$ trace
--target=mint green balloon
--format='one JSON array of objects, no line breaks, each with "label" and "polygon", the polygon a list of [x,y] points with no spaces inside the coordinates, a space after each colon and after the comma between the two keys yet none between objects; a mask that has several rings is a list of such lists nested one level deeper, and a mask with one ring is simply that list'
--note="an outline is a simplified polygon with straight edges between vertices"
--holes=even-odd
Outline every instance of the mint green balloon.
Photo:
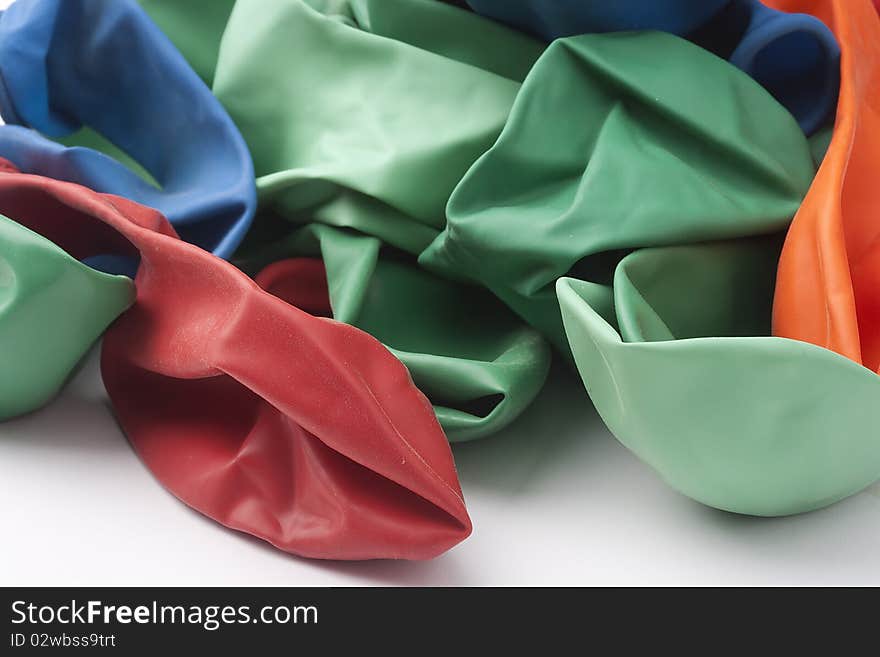
[{"label": "mint green balloon", "polygon": [[469,170],[450,197],[447,227],[421,256],[420,263],[442,274],[461,276],[484,284],[564,352],[569,351],[554,290],[557,278],[566,276],[607,283],[616,262],[630,250],[641,247],[691,243],[780,231],[789,223],[816,172],[807,140],[791,115],[751,78],[721,59],[674,35],[656,32],[579,36],[555,41],[530,71],[499,139]]},{"label": "mint green balloon", "polygon": [[384,342],[407,365],[417,385],[429,396],[451,441],[469,440],[493,433],[515,418],[534,398],[546,378],[549,356],[544,340],[483,289],[438,277],[418,267],[416,258],[446,226],[446,205],[453,190],[475,160],[493,144],[503,128],[522,81],[545,47],[542,43],[469,12],[432,0],[199,0],[141,0],[145,8],[214,91],[242,133],[253,155],[262,216],[235,260],[255,274],[255,264],[303,254],[322,256],[327,267],[335,318],[362,328]]},{"label": "mint green balloon", "polygon": [[207,81],[242,133],[252,153],[263,208],[271,207],[287,220],[300,223],[318,222],[357,229],[416,255],[446,226],[445,207],[451,192],[472,163],[494,142],[502,129],[521,82],[544,48],[544,44],[469,12],[432,0],[248,0],[183,3],[172,0],[142,0],[142,5]]},{"label": "mint green balloon", "polygon": [[880,478],[880,443],[876,436],[880,380],[875,373],[831,351],[806,343],[759,335],[769,333],[771,298],[780,239],[765,238],[694,245],[641,249],[625,257],[615,269],[612,287],[564,277],[556,285],[567,337],[587,390],[602,418],[621,442],[652,467],[674,488],[705,504],[737,513],[771,516],[803,512],[825,506],[858,491]]},{"label": "mint green balloon", "polygon": [[451,442],[468,441],[496,432],[517,417],[531,402],[543,386],[550,365],[550,351],[545,341],[533,330],[523,325],[500,301],[481,288],[459,284],[431,275],[418,267],[413,258],[389,257],[378,238],[314,223],[253,254],[243,253],[239,266],[254,274],[264,265],[285,258],[299,256],[320,257],[325,264],[333,318],[365,330],[380,340],[407,366],[415,383],[434,404],[436,415]]},{"label": "mint green balloon", "polygon": [[[361,230],[407,252],[419,253],[446,224],[445,209],[450,193],[470,166],[494,142],[503,127],[520,85],[519,79],[542,48],[536,42],[459,9],[428,0],[356,0],[337,2],[238,0],[222,39],[213,88],[244,136],[252,153],[261,201],[291,220],[303,219]],[[326,14],[307,5],[322,6]]]},{"label": "mint green balloon", "polygon": [[38,409],[56,395],[79,361],[108,325],[134,301],[134,284],[129,278],[101,273],[79,262],[50,241],[8,218],[0,216],[0,341],[6,348],[0,359],[0,421]]}]

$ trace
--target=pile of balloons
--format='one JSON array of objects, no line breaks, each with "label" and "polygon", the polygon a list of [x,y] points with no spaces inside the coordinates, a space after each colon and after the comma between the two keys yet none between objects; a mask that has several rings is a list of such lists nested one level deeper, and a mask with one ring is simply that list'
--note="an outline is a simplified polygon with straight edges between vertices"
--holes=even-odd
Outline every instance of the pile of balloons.
[{"label": "pile of balloons", "polygon": [[793,514],[827,505],[874,483],[880,471],[880,207],[873,188],[880,168],[880,21],[870,0],[281,0],[15,0],[0,20],[0,221],[0,419],[13,418],[50,402],[89,347],[103,335],[101,370],[115,414],[141,460],[176,497],[214,520],[299,555],[332,559],[432,558],[465,539],[472,529],[448,443],[491,436],[515,419],[541,391],[553,355],[576,366],[599,413],[616,437],[680,492],[716,508],[756,515]]}]

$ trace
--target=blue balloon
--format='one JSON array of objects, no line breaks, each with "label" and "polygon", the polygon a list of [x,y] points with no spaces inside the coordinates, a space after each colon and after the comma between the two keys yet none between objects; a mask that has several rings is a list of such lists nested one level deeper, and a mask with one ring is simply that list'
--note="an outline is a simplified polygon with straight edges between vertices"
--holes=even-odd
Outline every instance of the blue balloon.
[{"label": "blue balloon", "polygon": [[689,39],[729,61],[759,82],[795,117],[806,134],[811,134],[821,127],[835,109],[839,90],[840,48],[831,30],[815,17],[803,14],[790,14],[770,9],[757,0],[467,0],[474,10],[549,40],[576,34],[650,29],[670,32]]},{"label": "blue balloon", "polygon": [[[134,0],[18,0],[0,15],[0,114],[8,125],[0,127],[0,155],[14,163],[21,171],[81,184],[97,191],[115,194],[159,210],[170,220],[182,238],[228,259],[249,229],[257,205],[252,161],[246,144],[227,113],[181,55]],[[143,167],[157,183],[150,182],[119,161],[90,147],[67,147],[43,137],[62,138],[85,126],[89,127]]]},{"label": "blue balloon", "polygon": [[683,36],[700,27],[727,4],[728,0],[466,0],[475,11],[532,33],[547,40],[586,33],[645,30],[659,30]]},{"label": "blue balloon", "polygon": [[771,9],[758,0],[734,0],[710,21],[689,36],[691,40],[725,58],[756,80],[793,114],[806,134],[811,135],[823,125],[836,109],[840,82],[840,48],[831,30],[817,18],[806,14],[791,14]]}]

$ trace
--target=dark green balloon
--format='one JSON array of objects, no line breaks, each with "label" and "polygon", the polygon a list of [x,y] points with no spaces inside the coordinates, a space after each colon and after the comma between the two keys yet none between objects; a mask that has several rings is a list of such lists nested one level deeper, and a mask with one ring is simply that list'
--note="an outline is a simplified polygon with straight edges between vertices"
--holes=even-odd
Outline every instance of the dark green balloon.
[{"label": "dark green balloon", "polygon": [[628,252],[639,247],[690,243],[774,232],[786,227],[811,182],[815,170],[808,143],[791,115],[752,79],[719,58],[678,37],[658,32],[576,36],[554,42],[528,75],[498,142],[473,165],[456,189],[448,205],[448,226],[419,259],[433,270],[482,282],[562,350],[568,350],[554,289],[556,279],[565,275],[601,283],[609,282],[615,263]]}]

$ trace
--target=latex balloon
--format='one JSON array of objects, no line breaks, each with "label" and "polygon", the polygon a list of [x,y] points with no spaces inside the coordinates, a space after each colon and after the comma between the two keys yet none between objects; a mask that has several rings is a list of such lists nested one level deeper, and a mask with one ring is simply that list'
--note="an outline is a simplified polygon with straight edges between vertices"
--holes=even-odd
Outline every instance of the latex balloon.
[{"label": "latex balloon", "polygon": [[180,239],[160,213],[124,199],[41,177],[10,172],[0,174],[0,211],[65,249],[76,260],[100,253],[141,254],[136,302],[104,335],[101,372],[117,416],[136,451],[162,484],[190,506],[228,526],[258,536],[285,550],[309,557],[344,559],[389,558],[421,559],[437,555],[467,537],[471,528],[447,442],[425,397],[415,388],[405,367],[374,338],[346,324],[308,314],[266,292],[235,267]]},{"label": "latex balloon", "polygon": [[134,300],[134,288],[130,278],[104,274],[76,261],[47,239],[0,215],[0,342],[4,355],[0,363],[0,420],[32,411],[49,401],[59,390],[83,355],[106,328]]},{"label": "latex balloon", "polygon": [[786,227],[810,184],[814,170],[808,143],[789,113],[747,75],[680,37],[658,32],[576,36],[554,42],[531,71],[513,107],[505,129],[495,145],[474,164],[453,193],[448,206],[448,227],[419,258],[432,269],[482,282],[563,350],[568,351],[554,288],[557,278],[567,275],[607,284],[616,262],[629,251],[640,247],[690,243],[776,232]]},{"label": "latex balloon", "polygon": [[[540,43],[474,14],[431,0],[354,0],[339,2],[292,0],[178,3],[167,0],[146,0],[142,3],[212,86],[244,134],[253,154],[264,213],[236,261],[253,273],[275,260],[301,256],[321,257],[327,266],[334,317],[364,329],[384,342],[407,364],[420,388],[428,394],[451,441],[487,436],[509,423],[533,400],[547,375],[549,355],[543,340],[485,293],[469,285],[455,284],[419,270],[415,258],[446,224],[445,207],[451,191],[470,166],[494,141],[503,127],[521,81],[544,47]],[[299,227],[315,221],[307,236]]]},{"label": "latex balloon", "polygon": [[18,0],[0,15],[0,110],[6,122],[25,126],[51,137],[63,137],[85,126],[89,127],[66,143],[97,147],[114,157],[85,147],[64,147],[22,127],[0,126],[0,154],[28,172],[78,183],[100,191],[118,194],[157,209],[168,217],[183,238],[225,257],[230,256],[251,223],[256,203],[252,164],[246,146],[228,115],[175,49],[133,0]]},{"label": "latex balloon", "polygon": [[773,10],[758,0],[734,0],[689,38],[724,58],[753,77],[793,114],[806,134],[810,135],[820,128],[836,106],[840,82],[840,48],[833,34],[826,24],[812,16],[803,13],[791,14]]},{"label": "latex balloon", "polygon": [[654,29],[685,36],[739,67],[758,81],[797,118],[803,130],[809,135],[819,128],[835,106],[838,92],[840,51],[833,34],[822,22],[806,14],[791,15],[772,10],[757,0],[663,0],[648,2],[636,0],[468,0],[477,11],[517,26],[547,39],[587,33]]},{"label": "latex balloon", "polygon": [[876,109],[880,104],[880,22],[868,2],[833,1],[824,3],[802,1],[779,3],[780,7],[811,11],[830,25],[837,35],[844,53],[841,92],[834,134],[822,166],[792,225],[780,259],[774,310],[774,334],[804,340],[837,352],[876,372],[880,367],[880,303],[877,292],[880,281],[880,230],[876,189],[876,173],[880,167],[880,117]]},{"label": "latex balloon", "polygon": [[622,260],[615,271],[612,290],[594,283],[565,278],[556,284],[566,328],[580,372],[595,406],[614,434],[676,489],[705,504],[734,512],[758,515],[792,514],[825,506],[864,488],[880,477],[880,444],[873,429],[880,418],[876,401],[880,392],[880,377],[834,353],[804,342],[772,337],[754,337],[768,332],[776,246],[771,239],[637,250]]},{"label": "latex balloon", "polygon": [[467,0],[468,4],[478,12],[536,34],[547,40],[587,33],[646,30],[658,30],[684,36],[703,25],[724,7],[730,0],[627,0]]},{"label": "latex balloon", "polygon": [[[534,331],[524,326],[500,301],[481,288],[458,284],[428,274],[411,260],[384,252],[377,238],[314,223],[236,263],[253,272],[269,262],[257,279],[267,290],[314,314],[327,315],[366,331],[383,342],[407,366],[417,386],[432,401],[440,423],[451,442],[470,440],[493,433],[519,415],[540,391],[549,369],[550,353],[544,340]],[[304,270],[303,254],[319,256]]]},{"label": "latex balloon", "polygon": [[[824,506],[858,491],[880,478],[880,445],[871,429],[878,421],[873,415],[880,379],[873,372],[833,352],[804,342],[762,335],[770,304],[776,246],[753,241],[644,249],[629,254],[616,266],[612,288],[567,278],[556,283],[566,329],[581,374],[598,411],[617,437],[680,491],[707,504],[732,511],[760,515],[796,513]],[[839,218],[867,207],[867,195],[843,198],[860,187],[841,178],[870,170],[872,97],[878,60],[874,52],[880,23],[869,14],[869,6],[833,2],[833,25],[844,48],[844,72],[837,126],[829,151],[786,239],[778,275],[774,312],[778,327],[781,303],[788,304],[792,326],[834,328],[833,307],[820,303],[828,298],[845,307],[845,288],[832,288],[833,275],[839,280],[842,258],[827,246],[843,246]],[[796,289],[802,301],[814,292],[821,302],[798,307],[788,295]],[[809,11],[814,5],[788,3],[784,7]],[[871,235],[860,235],[866,241],[846,243],[870,246]]]},{"label": "latex balloon", "polygon": [[[542,44],[472,14],[434,0],[241,0],[217,4],[232,10],[222,32],[203,26],[201,4],[158,0],[143,0],[144,8],[168,27],[170,37],[186,56],[202,62],[212,50],[218,53],[215,65],[200,64],[202,71],[213,70],[213,89],[241,130],[253,154],[261,200],[286,219],[300,224],[313,221],[356,229],[415,255],[445,226],[445,206],[450,193],[471,164],[494,142],[501,130],[523,78],[542,51]],[[206,46],[209,32],[214,46]],[[210,27],[221,22],[212,17]]]}]

